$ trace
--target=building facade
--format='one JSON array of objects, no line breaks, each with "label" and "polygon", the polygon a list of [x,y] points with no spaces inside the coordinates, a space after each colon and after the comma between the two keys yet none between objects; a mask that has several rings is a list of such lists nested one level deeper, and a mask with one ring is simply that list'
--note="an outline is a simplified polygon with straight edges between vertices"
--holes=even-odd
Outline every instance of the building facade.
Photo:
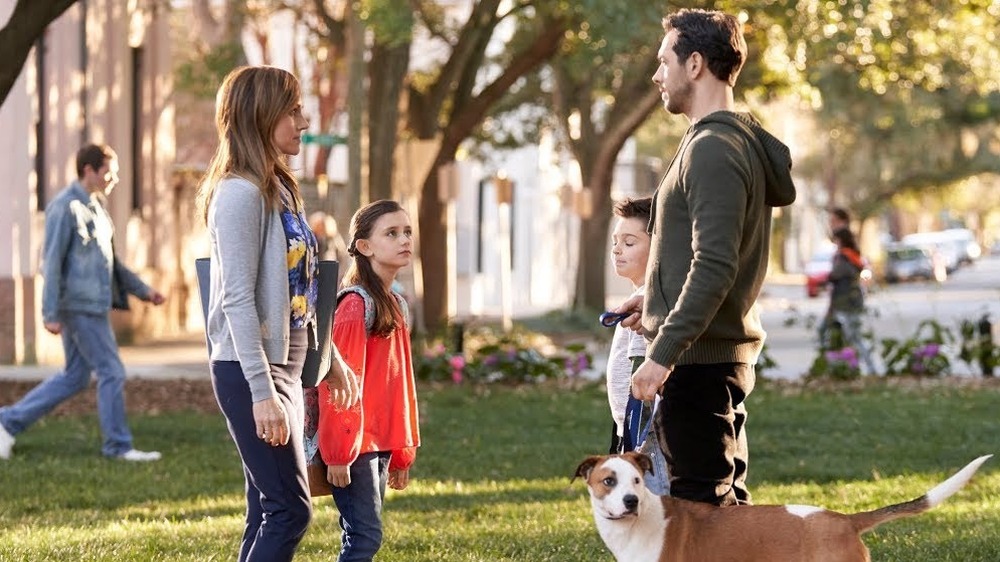
[{"label": "building facade", "polygon": [[[119,155],[120,182],[109,198],[109,210],[116,224],[116,251],[137,273],[167,295],[175,282],[168,273],[177,269],[174,239],[180,225],[175,211],[177,194],[170,181],[175,149],[173,110],[170,100],[172,84],[167,2],[160,0],[80,0],[52,23],[38,40],[7,99],[0,108],[0,173],[6,180],[0,188],[7,204],[0,207],[0,231],[7,242],[0,244],[0,364],[58,361],[61,351],[60,340],[44,331],[40,311],[42,280],[39,274],[44,236],[45,206],[60,190],[76,178],[75,153],[84,144],[91,142],[110,144]],[[135,305],[132,313],[114,316],[120,339],[135,333],[157,333],[170,329],[178,312],[169,305],[156,309]],[[17,1],[0,0],[0,22],[7,22]]]}]

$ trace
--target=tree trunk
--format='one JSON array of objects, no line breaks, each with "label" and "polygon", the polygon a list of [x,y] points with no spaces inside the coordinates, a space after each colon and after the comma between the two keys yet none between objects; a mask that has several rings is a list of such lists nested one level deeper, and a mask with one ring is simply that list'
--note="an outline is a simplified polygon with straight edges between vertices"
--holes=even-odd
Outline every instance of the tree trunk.
[{"label": "tree trunk", "polygon": [[52,0],[48,1],[32,0],[18,0],[10,17],[6,24],[0,31],[0,53],[4,54],[0,67],[0,107],[4,103],[19,75],[36,40],[42,35],[49,24],[65,12],[77,0]]},{"label": "tree trunk", "polygon": [[[592,163],[589,170],[583,170],[583,182],[591,189],[592,215],[582,222],[576,292],[573,303],[575,308],[603,309],[605,305],[605,273],[608,254],[606,250],[612,211],[611,191],[618,155],[627,140],[644,121],[659,103],[659,93],[651,88],[639,98],[631,98],[622,93],[616,101],[615,116],[604,130],[598,133],[596,127],[592,127],[594,134],[578,143],[576,153],[585,157],[580,161]],[[621,113],[617,112],[618,107],[625,108]]]},{"label": "tree trunk", "polygon": [[[349,225],[349,220],[364,199],[363,195],[363,170],[364,164],[363,145],[365,101],[364,81],[365,63],[364,59],[365,53],[364,25],[353,8],[348,15],[348,54],[349,60],[348,83],[348,136],[347,140],[348,158],[348,178],[346,204],[335,210],[335,217],[339,225]],[[345,234],[349,228],[338,226]]]},{"label": "tree trunk", "polygon": [[443,147],[424,180],[419,201],[419,224],[421,266],[423,274],[423,306],[425,326],[429,333],[439,333],[446,325],[448,285],[447,264],[447,231],[445,207],[439,195],[439,175],[441,168],[448,162]]},{"label": "tree trunk", "polygon": [[769,247],[770,253],[769,264],[774,272],[786,272],[787,257],[785,250],[785,242],[791,229],[791,209],[786,207],[782,209],[780,214],[777,218],[773,220]]},{"label": "tree trunk", "polygon": [[607,260],[608,234],[612,211],[612,202],[609,194],[611,179],[608,175],[605,187],[592,187],[593,214],[582,222],[578,253],[580,261],[578,265],[577,288],[574,300],[574,309],[595,310],[605,310],[606,288],[605,279]]},{"label": "tree trunk", "polygon": [[410,43],[406,42],[394,47],[376,43],[372,50],[372,57],[369,65],[370,77],[369,107],[378,109],[369,113],[369,192],[371,200],[386,199],[393,199],[393,190],[394,155],[398,134],[400,97],[410,58]]},{"label": "tree trunk", "polygon": [[[527,48],[516,55],[498,77],[472,98],[469,93],[455,92],[454,96],[468,101],[460,104],[452,97],[453,104],[448,117],[448,124],[442,132],[442,143],[435,161],[424,180],[420,197],[419,217],[420,253],[422,263],[424,295],[424,316],[427,329],[432,332],[444,327],[446,320],[446,307],[449,288],[447,284],[447,238],[445,208],[438,192],[440,168],[446,164],[454,161],[459,145],[470,136],[475,128],[517,80],[551,57],[556,51],[562,39],[565,27],[562,23],[548,27],[539,34]],[[411,88],[409,126],[419,138],[433,138],[440,117],[436,110],[441,105]]]}]

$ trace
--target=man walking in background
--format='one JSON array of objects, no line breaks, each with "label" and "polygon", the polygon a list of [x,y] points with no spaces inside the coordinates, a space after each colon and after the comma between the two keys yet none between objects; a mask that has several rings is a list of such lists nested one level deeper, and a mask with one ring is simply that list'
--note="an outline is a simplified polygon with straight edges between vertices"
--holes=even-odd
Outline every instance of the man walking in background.
[{"label": "man walking in background", "polygon": [[109,317],[111,308],[127,308],[127,294],[132,294],[155,305],[163,304],[164,298],[115,258],[112,242],[114,227],[105,206],[106,198],[118,181],[117,155],[108,146],[89,144],[78,151],[76,161],[78,179],[58,194],[46,208],[43,272],[42,315],[46,330],[62,337],[66,365],[63,371],[42,382],[15,404],[0,408],[0,459],[9,459],[17,435],[63,402],[87,388],[92,372],[96,373],[98,415],[103,438],[102,452],[105,456],[130,461],[154,461],[161,457],[160,452],[135,450],[126,418],[124,395],[125,372]]}]

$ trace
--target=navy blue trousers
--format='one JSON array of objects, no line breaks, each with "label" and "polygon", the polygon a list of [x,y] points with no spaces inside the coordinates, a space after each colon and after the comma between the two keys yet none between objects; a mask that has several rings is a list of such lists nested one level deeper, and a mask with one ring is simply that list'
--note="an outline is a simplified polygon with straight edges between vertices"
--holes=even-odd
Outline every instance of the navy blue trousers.
[{"label": "navy blue trousers", "polygon": [[238,562],[275,562],[290,561],[305,533],[312,515],[311,503],[307,486],[305,462],[302,443],[304,414],[301,375],[307,341],[303,328],[300,335],[294,329],[288,364],[271,366],[271,374],[276,390],[289,418],[291,438],[285,446],[271,446],[257,435],[249,386],[238,361],[212,361],[211,366],[213,388],[242,461],[247,504],[246,521]]}]

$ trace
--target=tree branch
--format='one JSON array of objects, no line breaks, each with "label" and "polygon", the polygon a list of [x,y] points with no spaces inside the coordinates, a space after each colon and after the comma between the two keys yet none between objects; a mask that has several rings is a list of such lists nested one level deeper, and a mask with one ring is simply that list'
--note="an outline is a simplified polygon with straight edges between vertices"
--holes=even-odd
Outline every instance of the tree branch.
[{"label": "tree branch", "polygon": [[0,53],[4,53],[3,61],[0,65],[0,106],[4,103],[19,75],[36,40],[42,35],[49,24],[65,12],[77,0],[18,0],[10,17],[6,24],[0,31]]},{"label": "tree branch", "polygon": [[519,78],[553,56],[562,41],[565,29],[565,22],[554,22],[538,35],[529,47],[516,54],[500,76],[488,85],[459,112],[452,114],[452,118],[444,132],[442,150],[452,150],[457,149],[458,144],[468,136],[489,110]]}]

